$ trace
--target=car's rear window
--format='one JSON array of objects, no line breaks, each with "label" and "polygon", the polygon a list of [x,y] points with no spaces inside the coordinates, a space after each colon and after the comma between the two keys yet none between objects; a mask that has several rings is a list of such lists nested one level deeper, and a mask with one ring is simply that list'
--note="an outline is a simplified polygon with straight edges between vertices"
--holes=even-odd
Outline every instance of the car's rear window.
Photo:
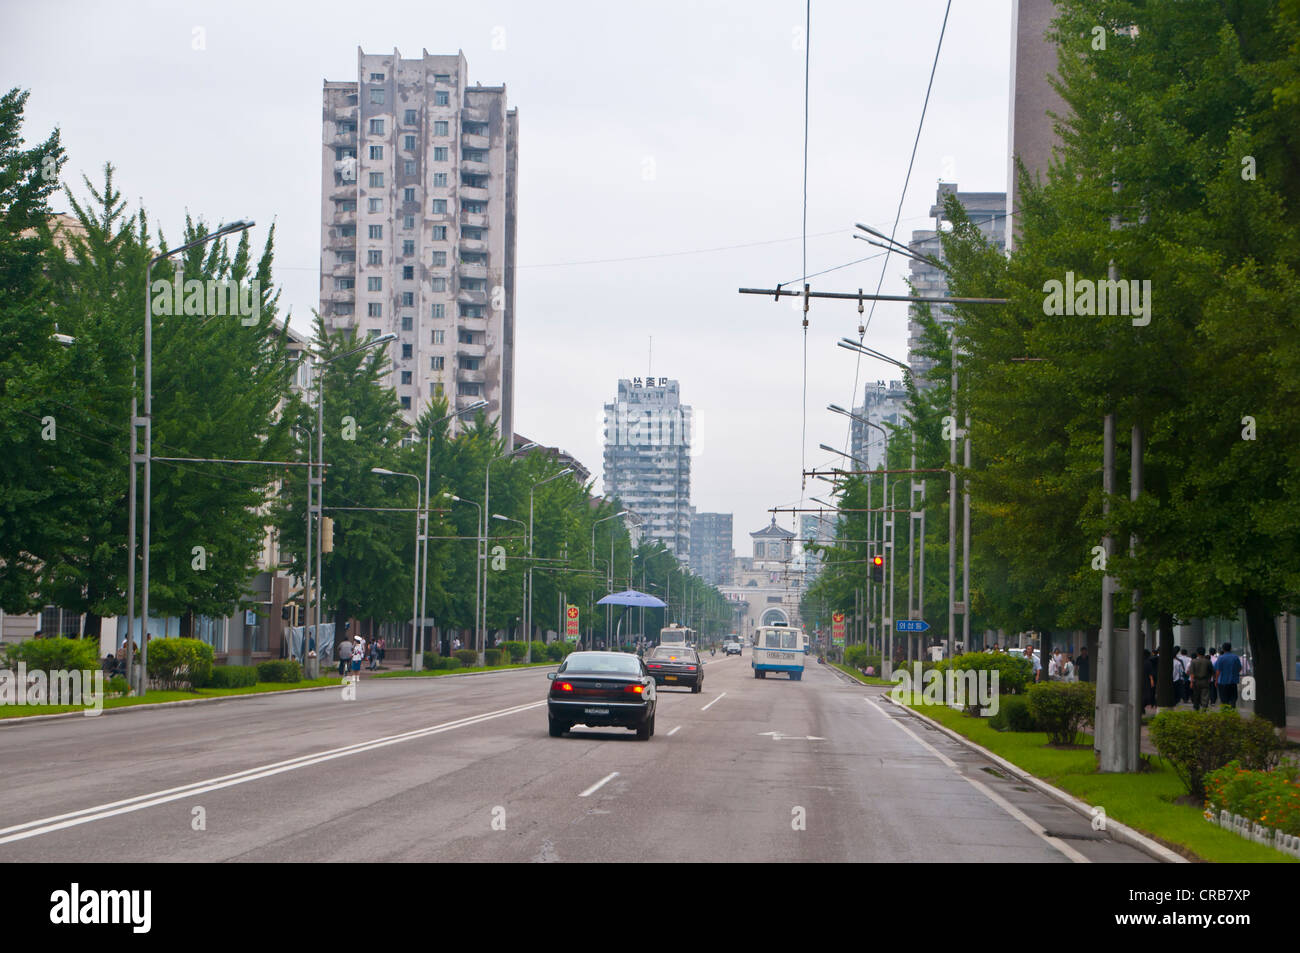
[{"label": "car's rear window", "polygon": [[637,675],[641,673],[640,660],[634,656],[622,653],[584,652],[570,654],[559,671],[570,673],[595,673]]},{"label": "car's rear window", "polygon": [[695,661],[695,654],[692,650],[681,647],[659,647],[652,652],[650,657],[656,659],[666,659],[675,658],[691,661]]}]

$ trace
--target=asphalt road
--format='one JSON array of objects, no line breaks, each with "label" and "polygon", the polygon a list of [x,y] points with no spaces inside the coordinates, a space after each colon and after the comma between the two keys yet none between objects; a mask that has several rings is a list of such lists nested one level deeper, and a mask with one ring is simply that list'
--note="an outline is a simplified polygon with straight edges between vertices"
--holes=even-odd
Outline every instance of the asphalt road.
[{"label": "asphalt road", "polygon": [[1087,819],[997,771],[992,764],[885,702],[882,690],[856,685],[814,662],[801,682],[753,678],[748,655],[709,660],[703,693],[661,688],[655,738],[641,743],[626,729],[580,729],[561,739],[547,736],[544,669],[455,678],[364,680],[352,701],[333,690],[31,723],[0,722],[0,862],[267,861],[911,861],[1150,862],[1146,855],[1092,830]]}]

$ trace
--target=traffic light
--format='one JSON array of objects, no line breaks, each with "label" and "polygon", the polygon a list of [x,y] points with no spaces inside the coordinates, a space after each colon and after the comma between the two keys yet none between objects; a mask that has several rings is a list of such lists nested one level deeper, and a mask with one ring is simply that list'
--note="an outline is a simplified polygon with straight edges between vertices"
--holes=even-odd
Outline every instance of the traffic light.
[{"label": "traffic light", "polygon": [[877,555],[872,558],[872,567],[871,572],[873,582],[884,582],[884,559],[882,555]]},{"label": "traffic light", "polygon": [[327,517],[323,517],[321,521],[321,551],[324,553],[333,553],[333,536],[334,522],[333,518]]}]

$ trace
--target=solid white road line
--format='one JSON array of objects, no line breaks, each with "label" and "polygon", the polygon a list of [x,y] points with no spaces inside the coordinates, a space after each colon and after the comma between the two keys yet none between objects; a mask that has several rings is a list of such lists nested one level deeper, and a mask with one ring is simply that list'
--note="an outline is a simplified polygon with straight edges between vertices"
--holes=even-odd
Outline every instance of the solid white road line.
[{"label": "solid white road line", "polygon": [[679,725],[670,730],[666,735],[670,737],[678,731],[679,731],[682,726]]},{"label": "solid white road line", "polygon": [[706,711],[713,705],[718,701],[720,701],[728,693],[724,692],[720,694],[716,698],[700,709],[702,711]]},{"label": "solid white road line", "polygon": [[0,845],[107,818],[140,810],[172,801],[264,778],[331,760],[449,731],[540,707],[547,702],[542,701],[486,713],[412,731],[375,739],[213,778],[42,819],[27,822],[0,829]]},{"label": "solid white road line", "polygon": [[897,719],[890,716],[873,699],[872,704],[882,715],[911,737],[915,741],[937,757],[995,804],[1030,830],[1075,863],[1092,863],[1087,857],[1061,840],[1048,834],[1045,828],[980,781],[962,774],[957,764],[917,735]]},{"label": "solid white road line", "polygon": [[619,772],[613,772],[607,776],[579,794],[578,797],[587,797],[594,793],[611,780],[619,775]]}]

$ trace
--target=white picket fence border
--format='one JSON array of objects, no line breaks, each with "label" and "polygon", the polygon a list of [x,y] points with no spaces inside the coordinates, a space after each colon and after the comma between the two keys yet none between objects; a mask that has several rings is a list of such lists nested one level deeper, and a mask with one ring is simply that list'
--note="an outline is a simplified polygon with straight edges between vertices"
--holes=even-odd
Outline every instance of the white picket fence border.
[{"label": "white picket fence border", "polygon": [[1225,809],[1219,810],[1217,815],[1209,808],[1203,813],[1206,820],[1249,840],[1271,847],[1300,859],[1300,836],[1290,835],[1276,829],[1266,827],[1245,817],[1231,813]]}]

